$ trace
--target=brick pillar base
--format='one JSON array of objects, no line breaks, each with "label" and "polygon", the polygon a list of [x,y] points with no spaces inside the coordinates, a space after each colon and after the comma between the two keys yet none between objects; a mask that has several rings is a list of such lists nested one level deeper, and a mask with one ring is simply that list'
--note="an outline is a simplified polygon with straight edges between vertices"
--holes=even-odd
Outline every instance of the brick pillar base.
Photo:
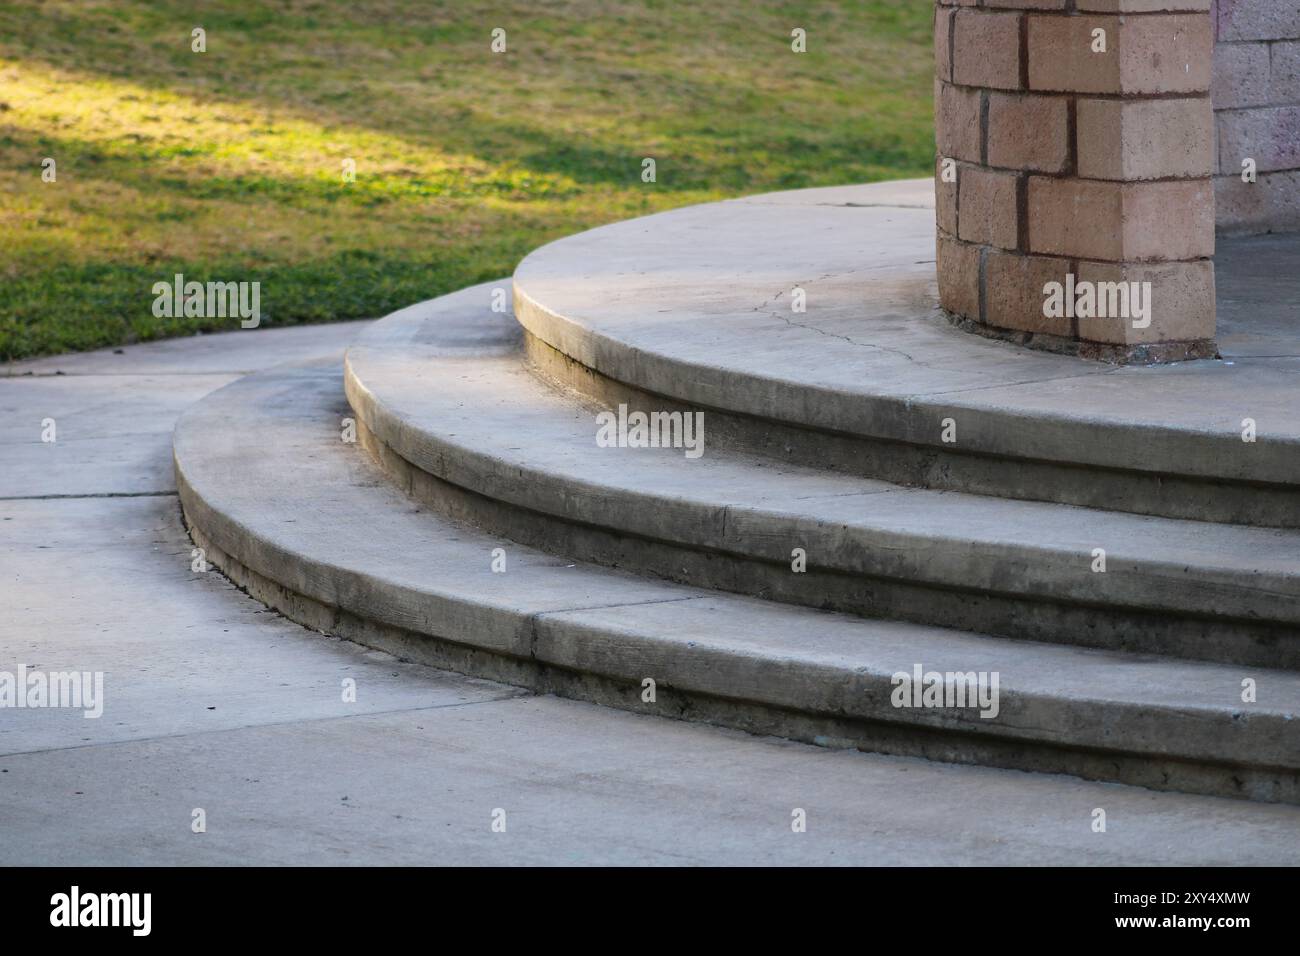
[{"label": "brick pillar base", "polygon": [[1209,96],[1213,36],[1208,0],[982,0],[937,0],[935,19],[938,267],[941,306],[961,328],[1110,361],[1167,361],[1215,356],[1213,118]]}]

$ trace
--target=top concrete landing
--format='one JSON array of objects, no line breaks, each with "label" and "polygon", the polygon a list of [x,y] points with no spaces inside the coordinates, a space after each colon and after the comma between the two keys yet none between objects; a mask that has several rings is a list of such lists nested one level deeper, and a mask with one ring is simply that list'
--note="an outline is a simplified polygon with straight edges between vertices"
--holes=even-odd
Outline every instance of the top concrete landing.
[{"label": "top concrete landing", "polygon": [[[611,378],[693,403],[812,427],[921,444],[939,444],[942,418],[957,417],[959,450],[1216,478],[1292,483],[1300,447],[1300,323],[1294,277],[1300,269],[1300,241],[1291,236],[1222,240],[1217,258],[1222,359],[1146,367],[1118,367],[984,339],[949,327],[936,306],[932,183],[919,180],[788,192],[691,207],[598,228],[545,246],[524,259],[514,276],[516,312],[525,328],[554,347]],[[1242,419],[1257,422],[1258,443],[1241,442]],[[797,286],[806,293],[806,312],[794,311],[790,297]]]}]

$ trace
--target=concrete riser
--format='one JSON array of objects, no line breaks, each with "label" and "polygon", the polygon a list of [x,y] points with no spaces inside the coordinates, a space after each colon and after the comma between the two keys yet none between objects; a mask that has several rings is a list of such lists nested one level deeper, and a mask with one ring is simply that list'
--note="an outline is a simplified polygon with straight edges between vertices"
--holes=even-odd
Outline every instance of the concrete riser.
[{"label": "concrete riser", "polygon": [[[994,342],[956,331],[943,316],[934,290],[935,220],[910,184],[880,184],[864,187],[809,190],[681,209],[559,240],[526,256],[514,272],[514,308],[519,324],[560,352],[609,378],[686,403],[822,431],[954,452],[1101,470],[1224,482],[1228,487],[1295,489],[1300,430],[1286,396],[1294,391],[1295,326],[1284,306],[1294,291],[1257,268],[1294,274],[1290,246],[1227,244],[1215,250],[1222,287],[1218,339],[1226,360],[1124,369]],[[1295,527],[1296,500],[1166,505],[1196,488],[1178,484],[1160,493],[1137,487],[1139,513]],[[1063,490],[1060,499],[1121,508],[1105,488],[1090,500],[1088,489]],[[959,422],[959,445],[944,448],[938,431],[945,416]],[[1001,496],[996,480],[965,487]],[[1035,498],[1034,480],[1008,479]]]},{"label": "concrete riser", "polygon": [[[689,718],[830,745],[1052,772],[1266,801],[1300,802],[1300,761],[1295,738],[1300,676],[1276,669],[1251,670],[1261,687],[1258,705],[1241,700],[1237,667],[1004,639],[983,634],[827,613],[656,581],[567,560],[455,519],[469,515],[485,526],[494,514],[518,531],[518,512],[447,485],[388,453],[389,476],[367,451],[385,452],[362,426],[359,446],[340,440],[338,422],[347,415],[337,370],[304,367],[243,379],[185,413],[177,428],[175,459],[178,492],[187,525],[210,561],[251,594],[308,626],[426,663],[638,712]],[[941,670],[1001,675],[992,714],[972,703],[898,704],[894,694],[897,672],[923,665]],[[641,692],[648,675],[662,692],[656,702],[643,702]],[[487,566],[500,546],[508,554],[510,569]]]},{"label": "concrete riser", "polygon": [[643,703],[640,682],[587,670],[578,671],[515,655],[493,653],[473,645],[476,635],[457,632],[454,623],[436,634],[414,632],[328,606],[262,576],[226,553],[190,519],[204,510],[191,491],[181,489],[183,513],[193,541],[230,580],[253,597],[302,625],[427,665],[642,714],[696,721],[825,746],[1045,773],[1059,773],[1150,788],[1300,805],[1300,772],[1283,768],[1261,768],[1050,745],[1035,741],[1008,741],[946,728],[919,727],[783,708],[660,685],[655,703]]},{"label": "concrete riser", "polygon": [[653,575],[667,580],[825,610],[972,630],[1014,638],[1260,667],[1300,669],[1300,634],[1286,626],[1123,611],[1110,607],[1027,600],[1024,596],[926,587],[911,581],[854,575],[818,569],[810,563],[807,572],[794,573],[789,566],[715,550],[698,550],[573,522],[518,507],[466,490],[412,466],[357,420],[358,439],[399,486],[435,512],[529,546],[582,561]]},{"label": "concrete riser", "polygon": [[1190,476],[1063,464],[1048,461],[949,451],[939,447],[829,432],[682,403],[669,396],[655,395],[609,378],[563,354],[527,331],[524,340],[526,358],[540,377],[605,407],[627,404],[631,411],[705,411],[710,445],[753,453],[796,464],[816,463],[819,468],[911,486],[1022,500],[1041,501],[1170,518],[1280,528],[1300,528],[1300,486],[1208,480]]},{"label": "concrete riser", "polygon": [[[513,316],[499,308],[501,280],[406,308],[369,328],[347,353],[344,368],[288,367],[237,382],[182,417],[175,437],[177,485],[187,526],[212,563],[252,595],[305,625],[422,663],[640,713],[696,720],[830,746],[1070,775],[1161,788],[1300,805],[1300,571],[1300,494],[1283,362],[1113,372],[960,336],[931,314],[929,267],[907,246],[933,234],[912,206],[820,203],[808,195],[799,210],[767,202],[682,211],[547,246],[518,267]],[[595,414],[613,408],[706,413],[709,454],[609,439]],[[792,219],[827,241],[812,273],[758,231],[760,257],[736,256],[759,221],[780,229]],[[700,215],[732,240],[681,254],[708,231],[691,226]],[[872,266],[861,267],[860,236],[875,226],[903,243],[872,242]],[[899,699],[894,689],[925,672],[924,686],[953,694]],[[812,287],[806,316],[783,298],[794,281]],[[948,444],[939,433],[959,423],[960,440]]]}]

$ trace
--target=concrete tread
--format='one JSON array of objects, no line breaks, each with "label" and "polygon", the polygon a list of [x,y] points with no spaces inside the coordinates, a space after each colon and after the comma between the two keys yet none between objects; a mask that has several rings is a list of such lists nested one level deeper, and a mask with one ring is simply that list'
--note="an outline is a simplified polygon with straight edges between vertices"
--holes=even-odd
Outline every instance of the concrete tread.
[{"label": "concrete tread", "polygon": [[[950,328],[938,312],[934,279],[934,215],[916,203],[923,181],[804,190],[689,207],[601,227],[545,245],[522,260],[514,276],[515,309],[524,328],[557,350],[609,378],[689,403],[809,427],[941,448],[941,420],[956,417],[961,451],[1200,478],[1297,485],[1300,426],[1293,399],[1300,374],[1300,343],[1294,326],[1261,321],[1256,308],[1226,300],[1218,318],[1225,359],[1156,367],[1114,367],[982,339]],[[1240,440],[1244,418],[1256,420],[1260,439],[1252,445]],[[795,286],[807,293],[806,312],[794,312],[790,303]]]},{"label": "concrete tread", "polygon": [[[227,386],[186,412],[175,429],[175,462],[181,498],[189,524],[223,556],[312,602],[410,633],[571,672],[601,675],[627,684],[628,708],[637,710],[642,678],[652,673],[664,686],[706,696],[744,700],[784,711],[801,711],[1014,741],[1017,747],[1065,747],[1238,768],[1282,768],[1290,775],[1300,764],[1300,675],[1281,671],[1258,672],[1260,704],[1240,704],[1241,668],[1014,641],[897,622],[872,621],[677,586],[574,563],[515,545],[431,514],[390,485],[362,448],[340,440],[340,421],[348,415],[337,367],[325,365],[262,372]],[[890,676],[918,663],[928,670],[999,670],[1001,677],[1001,714],[990,721],[970,709],[898,709],[889,704]],[[507,574],[491,572],[492,551],[502,546],[509,557]]]},{"label": "concrete tread", "polygon": [[[1300,531],[1171,519],[893,485],[708,447],[701,458],[688,460],[681,449],[597,447],[594,408],[538,380],[520,361],[518,330],[510,317],[489,310],[491,283],[398,312],[368,328],[347,353],[347,389],[353,407],[377,437],[415,467],[484,496],[557,518],[689,547],[714,549],[788,566],[793,547],[805,547],[810,567],[1035,599],[1193,615],[1300,623]],[[1092,571],[1095,548],[1106,550],[1107,573]]]}]

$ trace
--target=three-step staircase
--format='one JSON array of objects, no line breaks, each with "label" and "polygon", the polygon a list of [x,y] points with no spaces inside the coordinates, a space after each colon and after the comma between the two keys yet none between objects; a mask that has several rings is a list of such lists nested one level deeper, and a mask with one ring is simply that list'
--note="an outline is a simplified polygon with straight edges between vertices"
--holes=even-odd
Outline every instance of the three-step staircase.
[{"label": "three-step staircase", "polygon": [[[218,567],[256,596],[307,625],[441,666],[643,712],[689,717],[808,741],[1265,800],[1300,802],[1300,439],[1295,364],[1249,359],[1121,369],[966,335],[948,326],[933,304],[933,214],[924,185],[906,183],[782,194],[695,207],[601,228],[539,249],[514,274],[514,316],[492,310],[508,282],[488,283],[403,310],[372,325],[349,351],[344,366],[291,367],[248,377],[211,396],[181,419],[174,442],[178,484],[190,532]],[[650,412],[703,412],[705,451],[598,445],[598,414],[619,407]],[[918,670],[996,679],[996,706],[913,706],[896,676]],[[1243,442],[1242,420],[1257,422],[1258,439]]]}]

